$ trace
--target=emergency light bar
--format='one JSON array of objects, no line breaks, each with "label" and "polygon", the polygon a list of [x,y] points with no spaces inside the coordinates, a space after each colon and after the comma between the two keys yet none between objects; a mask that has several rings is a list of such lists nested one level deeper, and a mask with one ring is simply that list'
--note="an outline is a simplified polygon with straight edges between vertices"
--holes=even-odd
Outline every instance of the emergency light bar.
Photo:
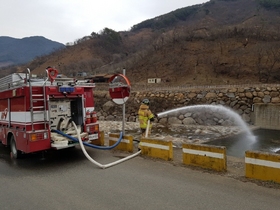
[{"label": "emergency light bar", "polygon": [[73,87],[61,87],[60,85],[59,90],[59,92],[65,92],[70,93],[74,92],[75,88]]}]

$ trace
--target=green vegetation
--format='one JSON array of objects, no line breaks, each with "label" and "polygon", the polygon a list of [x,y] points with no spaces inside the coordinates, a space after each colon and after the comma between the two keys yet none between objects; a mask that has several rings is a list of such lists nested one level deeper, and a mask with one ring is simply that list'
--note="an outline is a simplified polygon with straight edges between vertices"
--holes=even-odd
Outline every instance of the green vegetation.
[{"label": "green vegetation", "polygon": [[258,3],[262,6],[266,8],[268,8],[275,9],[280,7],[280,0],[257,0]]},{"label": "green vegetation", "polygon": [[194,5],[189,7],[178,9],[167,14],[166,15],[144,21],[138,24],[133,26],[131,29],[132,32],[135,32],[140,30],[144,28],[150,28],[154,30],[162,29],[170,27],[180,21],[184,21],[191,15],[196,13],[199,8],[199,6],[198,5]]},{"label": "green vegetation", "polygon": [[101,31],[99,37],[98,35],[99,42],[99,46],[112,52],[116,52],[118,51],[118,47],[122,44],[122,39],[119,33],[113,30],[106,27]]},{"label": "green vegetation", "polygon": [[113,30],[108,28],[104,28],[101,32],[100,34],[103,39],[107,42],[112,44],[119,45],[121,42],[121,37],[118,32],[117,32]]}]

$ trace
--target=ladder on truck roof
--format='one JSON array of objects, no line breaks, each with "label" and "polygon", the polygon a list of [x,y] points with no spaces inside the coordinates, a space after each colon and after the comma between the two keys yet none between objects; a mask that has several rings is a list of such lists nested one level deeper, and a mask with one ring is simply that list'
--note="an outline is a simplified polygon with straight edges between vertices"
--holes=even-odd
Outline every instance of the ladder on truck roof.
[{"label": "ladder on truck roof", "polygon": [[[34,126],[34,111],[43,109],[42,111],[44,115],[44,128],[46,131],[47,127],[47,118],[46,111],[47,113],[46,106],[46,90],[45,88],[47,80],[48,82],[48,77],[43,81],[43,85],[42,86],[43,90],[43,94],[34,94],[33,91],[32,85],[32,81],[30,77],[30,73],[31,73],[29,68],[27,68],[26,78],[28,82],[29,86],[30,96],[30,105],[31,121],[32,131],[35,131]],[[34,103],[39,101],[43,101],[43,106],[35,106]],[[41,79],[40,81],[42,81]]]}]

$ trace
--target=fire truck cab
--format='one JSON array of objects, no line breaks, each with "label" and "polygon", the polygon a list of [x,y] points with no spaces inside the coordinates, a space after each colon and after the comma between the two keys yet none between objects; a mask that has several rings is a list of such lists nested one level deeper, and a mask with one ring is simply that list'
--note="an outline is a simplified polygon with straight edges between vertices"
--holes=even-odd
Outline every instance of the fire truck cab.
[{"label": "fire truck cab", "polygon": [[3,145],[10,146],[12,158],[18,158],[25,153],[30,153],[52,149],[62,149],[75,146],[77,143],[51,131],[54,130],[59,130],[73,136],[77,135],[75,129],[73,131],[72,120],[77,126],[83,141],[91,142],[100,138],[99,131],[99,126],[94,108],[94,102],[93,91],[95,84],[90,81],[84,80],[77,80],[73,78],[57,78],[57,70],[52,68],[46,69],[47,76],[44,78],[32,78],[29,68],[26,73],[14,73],[0,79],[0,140]]}]

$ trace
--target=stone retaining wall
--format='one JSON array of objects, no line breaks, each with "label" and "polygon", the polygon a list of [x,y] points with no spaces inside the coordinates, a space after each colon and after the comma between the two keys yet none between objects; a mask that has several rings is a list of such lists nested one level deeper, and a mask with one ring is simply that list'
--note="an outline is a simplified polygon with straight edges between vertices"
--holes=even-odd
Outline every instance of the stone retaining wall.
[{"label": "stone retaining wall", "polygon": [[[231,109],[239,115],[246,123],[251,124],[253,123],[252,115],[253,111],[253,106],[255,103],[274,104],[280,104],[280,87],[233,87],[235,88],[207,89],[191,89],[176,91],[132,91],[129,99],[125,105],[126,121],[137,122],[137,114],[140,103],[144,98],[148,98],[150,101],[150,108],[153,113],[160,113],[164,111],[187,106],[207,104],[208,105],[223,105],[223,106]],[[122,120],[123,106],[114,104],[111,100],[108,91],[95,91],[95,106],[99,120],[115,120],[117,121]],[[160,120],[171,123],[182,124],[192,123],[203,124],[195,116],[191,116],[192,112],[177,112],[175,116],[167,116]],[[226,121],[226,118],[221,121],[221,115],[215,120],[216,116],[205,117],[204,122],[212,118],[211,124],[219,124]]]}]

